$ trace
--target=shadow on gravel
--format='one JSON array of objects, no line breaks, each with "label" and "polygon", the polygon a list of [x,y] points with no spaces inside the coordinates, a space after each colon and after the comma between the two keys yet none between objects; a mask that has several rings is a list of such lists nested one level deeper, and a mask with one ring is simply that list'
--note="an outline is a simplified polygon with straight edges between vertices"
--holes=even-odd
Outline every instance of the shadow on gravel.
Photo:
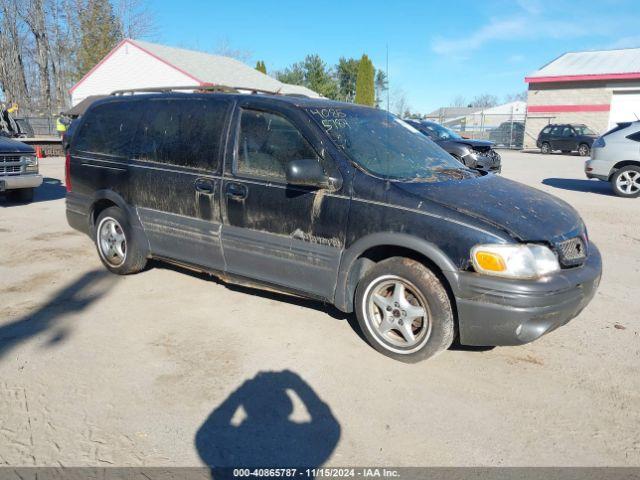
[{"label": "shadow on gravel", "polygon": [[320,467],[329,457],[340,439],[341,427],[328,406],[298,374],[288,370],[277,372],[260,372],[253,378],[246,381],[211,413],[196,434],[195,444],[202,461],[210,467],[213,478],[235,478],[231,468],[266,467]]},{"label": "shadow on gravel", "polygon": [[[33,203],[57,200],[64,198],[66,194],[66,188],[59,179],[47,177],[45,177],[41,186],[36,189]],[[11,193],[5,192],[0,198],[3,198],[0,202],[0,207],[4,207],[24,205],[25,203],[16,201],[11,198]]]},{"label": "shadow on gravel", "polygon": [[68,314],[72,314],[82,312],[92,303],[107,293],[115,282],[116,277],[103,269],[88,272],[54,294],[48,302],[32,312],[6,324],[0,324],[0,360],[12,347],[55,328],[47,342],[48,347],[64,341],[68,334],[68,327],[62,324]]},{"label": "shadow on gravel", "polygon": [[598,180],[555,178],[547,178],[542,181],[543,184],[556,188],[573,191],[592,193],[596,193],[604,195],[614,196],[609,183]]}]

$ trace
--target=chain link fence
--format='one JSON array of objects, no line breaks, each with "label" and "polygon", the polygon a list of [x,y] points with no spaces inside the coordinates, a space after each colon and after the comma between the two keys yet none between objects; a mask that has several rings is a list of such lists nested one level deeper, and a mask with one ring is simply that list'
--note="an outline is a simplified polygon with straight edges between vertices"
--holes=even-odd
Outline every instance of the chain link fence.
[{"label": "chain link fence", "polygon": [[33,136],[38,137],[44,137],[57,136],[56,127],[56,117],[19,117],[15,119],[18,123],[21,119],[28,124],[33,131]]},{"label": "chain link fence", "polygon": [[523,149],[525,126],[525,114],[516,113],[498,114],[486,114],[482,112],[477,112],[449,118],[441,116],[425,117],[425,120],[430,120],[438,123],[458,133],[465,138],[484,140],[488,140],[494,142],[496,146],[502,148],[519,149]]}]

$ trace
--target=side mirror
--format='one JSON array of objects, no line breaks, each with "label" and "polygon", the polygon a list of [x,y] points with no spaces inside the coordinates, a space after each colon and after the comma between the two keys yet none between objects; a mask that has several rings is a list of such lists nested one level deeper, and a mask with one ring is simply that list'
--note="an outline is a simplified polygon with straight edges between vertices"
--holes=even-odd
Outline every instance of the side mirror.
[{"label": "side mirror", "polygon": [[336,182],[327,175],[320,164],[317,159],[301,159],[289,161],[286,167],[286,179],[288,184],[302,186],[336,189]]}]

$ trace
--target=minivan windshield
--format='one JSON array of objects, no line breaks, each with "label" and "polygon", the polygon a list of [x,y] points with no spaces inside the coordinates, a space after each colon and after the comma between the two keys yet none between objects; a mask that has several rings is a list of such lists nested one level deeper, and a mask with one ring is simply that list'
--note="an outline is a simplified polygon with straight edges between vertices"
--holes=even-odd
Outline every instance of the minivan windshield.
[{"label": "minivan windshield", "polygon": [[476,176],[476,172],[469,169],[455,159],[412,126],[386,111],[370,108],[345,106],[332,108],[313,107],[307,108],[307,112],[329,136],[336,145],[345,152],[347,156],[364,169],[374,175],[388,179],[417,181],[423,179],[436,180],[442,175],[458,178],[465,178]]}]

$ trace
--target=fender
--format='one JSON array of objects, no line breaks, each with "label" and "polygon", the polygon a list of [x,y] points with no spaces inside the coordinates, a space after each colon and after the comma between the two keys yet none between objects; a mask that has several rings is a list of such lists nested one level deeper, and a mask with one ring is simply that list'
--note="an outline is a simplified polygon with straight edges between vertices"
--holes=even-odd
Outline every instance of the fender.
[{"label": "fender", "polygon": [[448,256],[434,244],[414,236],[402,233],[386,232],[380,232],[365,236],[354,243],[343,253],[338,273],[334,298],[334,303],[337,308],[348,313],[353,311],[352,301],[358,281],[374,263],[370,260],[358,258],[368,249],[379,246],[392,246],[406,248],[421,254],[428,258],[441,269],[443,273],[452,284],[452,289],[457,282],[458,269]]},{"label": "fender", "polygon": [[147,252],[150,252],[150,245],[146,235],[145,231],[135,208],[131,207],[120,195],[113,191],[108,189],[101,189],[103,190],[98,190],[94,193],[89,212],[89,216],[90,232],[94,232],[95,227],[93,218],[96,203],[102,200],[108,200],[112,202],[126,213],[135,234],[138,238],[142,239],[141,243],[146,246]]}]

